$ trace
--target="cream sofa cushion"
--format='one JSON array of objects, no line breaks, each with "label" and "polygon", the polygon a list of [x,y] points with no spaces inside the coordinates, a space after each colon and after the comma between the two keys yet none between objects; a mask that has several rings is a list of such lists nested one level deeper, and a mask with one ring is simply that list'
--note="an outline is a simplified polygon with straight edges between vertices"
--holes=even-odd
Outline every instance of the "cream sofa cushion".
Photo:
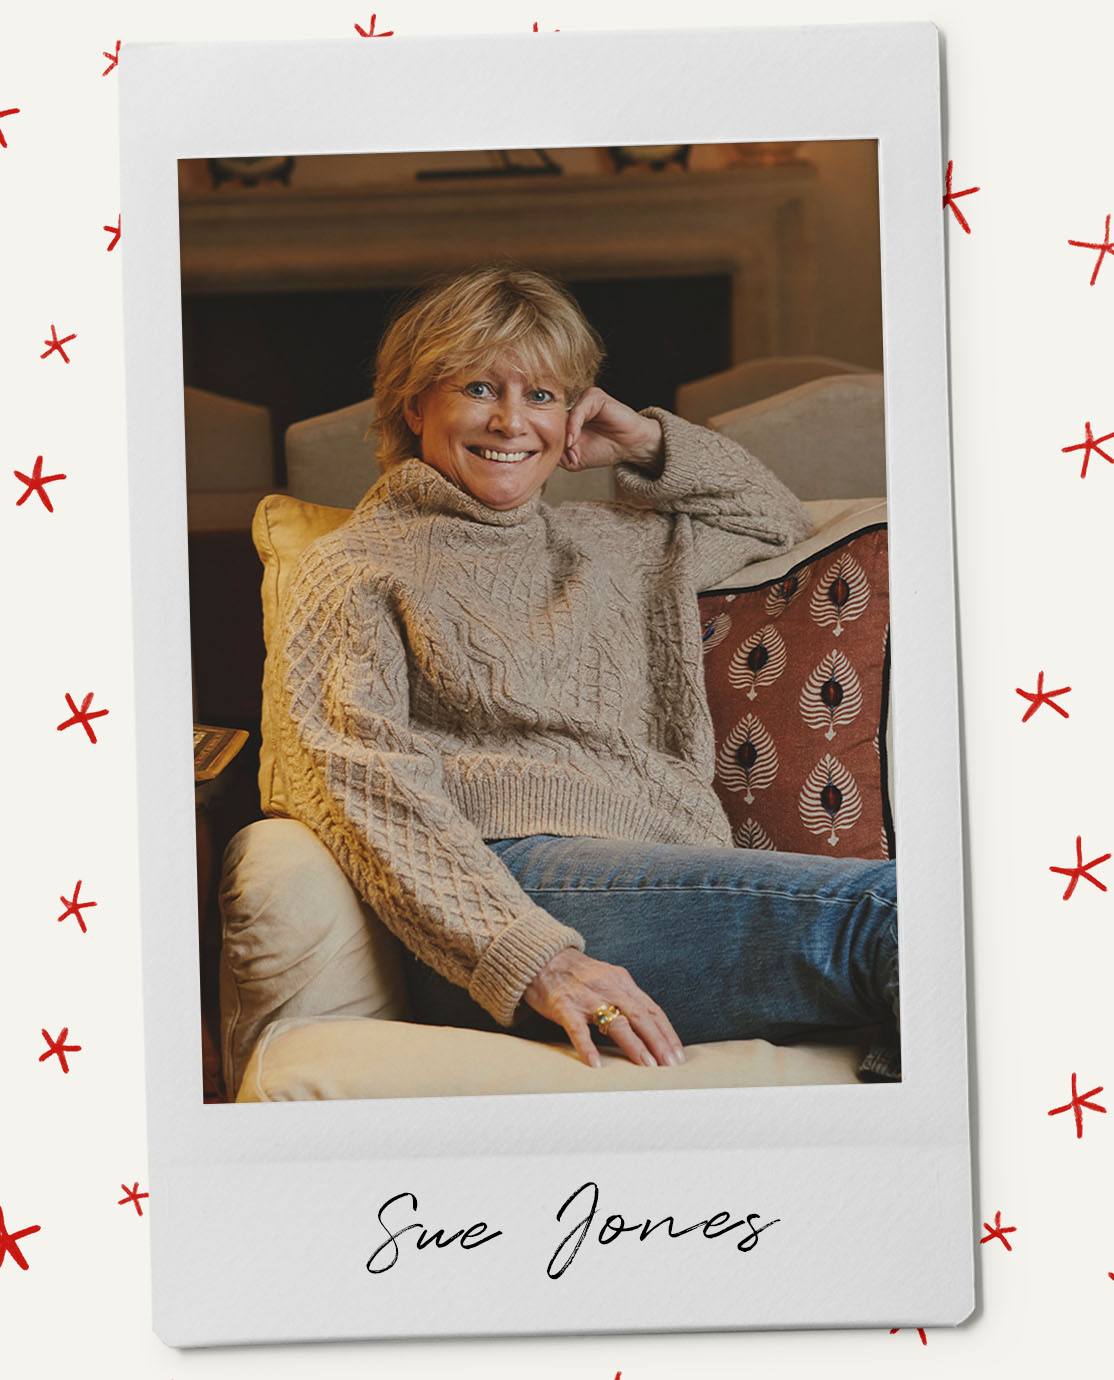
[{"label": "cream sofa cushion", "polygon": [[334,1014],[391,1020],[408,1015],[401,945],[360,899],[331,853],[304,824],[294,820],[269,818],[249,825],[232,838],[225,852],[219,896],[223,937],[219,974],[223,1072],[229,1097],[238,1089],[245,1064],[267,1024],[281,1017]]},{"label": "cream sofa cushion", "polygon": [[872,372],[864,366],[824,356],[769,356],[743,361],[724,370],[681,385],[677,388],[675,412],[698,425],[710,425],[709,418],[746,406],[816,379],[838,375]]},{"label": "cream sofa cushion", "polygon": [[287,427],[284,440],[288,492],[295,497],[316,504],[352,509],[380,475],[374,436],[368,434],[375,421],[376,406],[374,397],[296,422]]},{"label": "cream sofa cushion", "polygon": [[269,408],[187,385],[184,389],[184,427],[187,488],[190,493],[265,490],[275,483],[275,472],[272,418]]},{"label": "cream sofa cushion", "polygon": [[813,500],[835,496],[858,498],[886,493],[883,375],[876,373],[859,373],[816,379],[753,403],[710,417],[708,426],[752,451],[801,500]]},{"label": "cream sofa cushion", "polygon": [[776,1046],[761,1040],[731,1041],[687,1046],[684,1064],[647,1069],[601,1047],[602,1067],[593,1070],[580,1062],[570,1045],[549,1044],[498,1033],[395,1021],[327,1019],[281,1019],[268,1026],[248,1063],[237,1098],[241,1102],[449,1096],[859,1083],[856,1072],[864,1048],[862,1044]]}]

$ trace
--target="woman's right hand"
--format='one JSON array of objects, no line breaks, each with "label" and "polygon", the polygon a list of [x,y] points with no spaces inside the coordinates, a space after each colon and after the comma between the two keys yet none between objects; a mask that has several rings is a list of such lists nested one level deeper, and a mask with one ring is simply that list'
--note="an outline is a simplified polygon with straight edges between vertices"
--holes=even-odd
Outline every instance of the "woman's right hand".
[{"label": "woman's right hand", "polygon": [[597,960],[572,947],[560,951],[541,969],[524,993],[524,1001],[543,1016],[564,1028],[581,1060],[596,1068],[601,1060],[591,1037],[590,1024],[600,1004],[613,1003],[624,1013],[606,1026],[606,1033],[633,1062],[650,1066],[678,1064],[684,1061],[683,1046],[664,1012],[633,980],[625,968]]}]

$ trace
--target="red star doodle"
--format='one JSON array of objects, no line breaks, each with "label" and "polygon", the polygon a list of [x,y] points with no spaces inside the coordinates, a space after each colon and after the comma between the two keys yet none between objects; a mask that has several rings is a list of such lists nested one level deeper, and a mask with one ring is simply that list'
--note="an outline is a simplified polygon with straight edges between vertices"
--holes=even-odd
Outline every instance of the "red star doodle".
[{"label": "red star doodle", "polygon": [[354,26],[357,32],[362,38],[375,37],[382,37],[393,36],[394,31],[384,31],[378,34],[375,32],[376,14],[372,13],[369,26],[366,32],[357,22]]},{"label": "red star doodle", "polygon": [[1072,895],[1079,880],[1083,877],[1104,893],[1107,889],[1106,885],[1090,874],[1089,870],[1106,861],[1112,856],[1109,852],[1086,863],[1083,862],[1082,853],[1081,836],[1076,837],[1077,866],[1068,868],[1050,865],[1050,871],[1070,877],[1071,879],[1061,899],[1067,901]]},{"label": "red star doodle", "polygon": [[983,1222],[983,1227],[990,1234],[980,1239],[980,1244],[985,1244],[995,1239],[1000,1240],[1008,1252],[1012,1252],[1012,1245],[1006,1238],[1006,1234],[1018,1231],[1017,1226],[1001,1226],[1001,1212],[996,1210],[994,1226],[987,1222]]},{"label": "red star doodle", "polygon": [[1099,251],[1091,277],[1089,285],[1094,286],[1106,254],[1114,254],[1114,243],[1110,239],[1111,215],[1107,214],[1105,218],[1104,238],[1102,243],[1069,240],[1068,245],[1076,247],[1084,247]]},{"label": "red star doodle", "polygon": [[970,227],[961,210],[956,204],[957,198],[978,192],[981,187],[975,186],[953,192],[952,186],[953,172],[953,160],[949,160],[946,172],[945,185],[946,189],[943,198],[943,206],[950,209],[964,231],[969,234],[971,233]]},{"label": "red star doodle", "polygon": [[1096,453],[1110,463],[1114,463],[1114,456],[1108,454],[1101,449],[1101,443],[1114,438],[1114,432],[1104,434],[1096,439],[1093,435],[1089,419],[1085,424],[1085,437],[1082,442],[1061,448],[1064,454],[1083,449],[1084,453],[1080,476],[1081,480],[1086,477],[1088,465],[1092,452]]},{"label": "red star doodle", "polygon": [[40,1031],[49,1048],[38,1057],[40,1063],[52,1057],[57,1056],[64,1074],[69,1074],[69,1067],[66,1057],[67,1053],[80,1051],[82,1047],[76,1044],[65,1044],[69,1031],[69,1027],[63,1027],[57,1038],[51,1037],[45,1028]]},{"label": "red star doodle", "polygon": [[1071,1110],[1074,1114],[1077,1140],[1083,1137],[1083,1108],[1105,1114],[1107,1109],[1101,1105],[1088,1100],[1104,1090],[1102,1084],[1081,1095],[1077,1092],[1077,1075],[1074,1071],[1071,1076],[1072,1097],[1068,1104],[1048,1110],[1048,1115],[1053,1116]]},{"label": "red star doodle", "polygon": [[57,731],[62,731],[78,723],[84,728],[91,742],[96,744],[98,740],[89,721],[94,718],[106,715],[110,712],[106,709],[90,711],[89,706],[93,698],[94,692],[89,692],[83,699],[79,710],[67,691],[65,697],[73,716],[57,726]]},{"label": "red star doodle", "polygon": [[106,252],[112,252],[119,242],[122,234],[121,225],[122,216],[119,214],[115,225],[104,225],[102,228],[111,234],[112,238],[106,247]]},{"label": "red star doodle", "polygon": [[138,1216],[144,1216],[139,1199],[148,1199],[151,1195],[147,1192],[140,1192],[137,1180],[129,1190],[125,1184],[120,1185],[126,1196],[118,1201],[118,1205],[124,1205],[131,1203],[135,1208]]},{"label": "red star doodle", "polygon": [[98,904],[95,900],[78,901],[82,881],[78,880],[75,885],[73,897],[68,899],[63,895],[58,898],[66,908],[61,916],[56,917],[58,922],[62,922],[72,915],[77,921],[82,934],[87,933],[87,928],[81,913],[84,908],[94,907]]},{"label": "red star doodle", "polygon": [[42,475],[43,455],[38,455],[32,473],[28,475],[20,471],[13,471],[14,476],[27,487],[16,501],[16,506],[20,506],[35,492],[48,512],[54,511],[50,498],[45,489],[46,484],[68,478],[65,473]]},{"label": "red star doodle", "polygon": [[34,1225],[10,1232],[6,1227],[2,1208],[0,1208],[0,1268],[9,1254],[19,1269],[26,1271],[30,1268],[17,1242],[22,1238],[40,1231],[40,1225]]},{"label": "red star doodle", "polygon": [[47,345],[48,349],[40,355],[40,359],[45,359],[54,352],[59,353],[66,364],[71,362],[63,346],[76,337],[76,333],[72,333],[59,339],[55,325],[51,322],[51,340],[44,339],[43,343]]},{"label": "red star doodle", "polygon": [[1054,701],[1054,697],[1070,692],[1071,686],[1066,686],[1055,690],[1045,691],[1044,686],[1044,674],[1043,670],[1038,673],[1036,691],[1032,693],[1016,686],[1016,693],[1031,702],[1025,712],[1021,721],[1025,723],[1034,715],[1041,706],[1046,704],[1064,718],[1070,717],[1068,711]]},{"label": "red star doodle", "polygon": [[[927,1345],[927,1337],[925,1329],[919,1327],[916,1330],[920,1338],[922,1345]],[[890,1335],[894,1335],[899,1332],[902,1328],[890,1328]]]},{"label": "red star doodle", "polygon": [[[15,107],[2,110],[0,110],[0,120],[14,114],[21,113],[19,107]],[[7,148],[8,146],[2,128],[0,128],[0,148]]]},{"label": "red star doodle", "polygon": [[113,52],[102,51],[102,55],[110,60],[109,65],[102,73],[102,77],[110,74],[118,65],[121,46],[121,40],[117,39]]}]

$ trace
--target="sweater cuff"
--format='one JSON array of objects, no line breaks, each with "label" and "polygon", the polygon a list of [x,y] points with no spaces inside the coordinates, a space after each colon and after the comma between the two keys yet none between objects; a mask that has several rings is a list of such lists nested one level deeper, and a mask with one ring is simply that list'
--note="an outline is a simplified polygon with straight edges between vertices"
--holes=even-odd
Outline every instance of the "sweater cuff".
[{"label": "sweater cuff", "polygon": [[487,946],[473,972],[468,987],[469,995],[503,1026],[510,1027],[525,989],[550,959],[563,949],[573,947],[583,952],[586,943],[580,933],[558,921],[537,906],[525,916],[506,928]]},{"label": "sweater cuff", "polygon": [[655,476],[645,467],[622,461],[615,466],[616,485],[620,494],[656,505],[663,499],[680,498],[699,492],[707,479],[707,458],[705,446],[700,443],[703,438],[685,437],[685,430],[699,431],[693,424],[660,407],[650,406],[639,410],[639,415],[656,418],[663,429],[663,457],[661,471]]}]

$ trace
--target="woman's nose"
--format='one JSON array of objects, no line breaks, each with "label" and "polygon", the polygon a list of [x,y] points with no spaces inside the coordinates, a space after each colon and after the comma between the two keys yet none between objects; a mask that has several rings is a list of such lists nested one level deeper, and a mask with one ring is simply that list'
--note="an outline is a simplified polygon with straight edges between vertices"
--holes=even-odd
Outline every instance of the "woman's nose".
[{"label": "woman's nose", "polygon": [[497,429],[513,433],[521,431],[523,426],[523,410],[519,403],[505,399],[495,410],[492,417],[492,423]]}]

